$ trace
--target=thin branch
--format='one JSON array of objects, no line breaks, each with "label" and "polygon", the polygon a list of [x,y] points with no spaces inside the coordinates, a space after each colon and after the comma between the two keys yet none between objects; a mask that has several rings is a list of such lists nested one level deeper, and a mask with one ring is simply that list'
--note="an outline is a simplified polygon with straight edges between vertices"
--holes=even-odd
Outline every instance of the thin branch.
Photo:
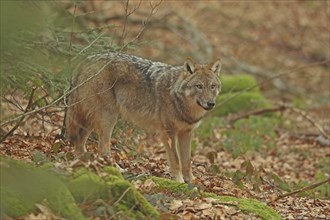
[{"label": "thin branch", "polygon": [[75,58],[79,56],[78,55],[82,54],[83,52],[89,48],[100,38],[104,35],[104,32],[103,32],[98,36],[88,45],[79,52],[75,57]]},{"label": "thin branch", "polygon": [[229,119],[229,123],[233,126],[234,123],[239,120],[245,118],[247,118],[253,115],[258,115],[266,113],[273,112],[283,111],[287,109],[287,106],[281,105],[280,106],[272,108],[265,108],[253,110],[242,114],[235,117]]},{"label": "thin branch", "polygon": [[126,194],[131,188],[132,187],[128,187],[122,194],[113,204],[113,206],[119,205],[118,204],[123,198]]},{"label": "thin branch", "polygon": [[317,128],[321,135],[325,137],[326,139],[330,139],[329,135],[325,132],[323,128],[317,123],[315,119],[314,119],[305,112],[299,109],[292,107],[290,108],[289,109],[289,110],[302,116],[310,122],[313,126]]},{"label": "thin branch", "polygon": [[[21,118],[35,113],[41,111],[50,107],[55,107],[53,106],[62,100],[65,100],[67,96],[80,87],[91,80],[102,72],[113,60],[114,59],[112,59],[107,62],[93,75],[88,78],[87,79],[76,86],[72,88],[66,92],[58,98],[52,102],[38,109],[33,110],[22,114],[13,118],[7,120],[0,123],[0,127],[17,120],[21,120]],[[143,25],[138,34],[132,40],[128,42],[124,45],[121,48],[118,52],[119,53],[123,50],[128,46],[138,40],[144,30],[146,26],[144,22]],[[157,6],[152,7],[152,9],[149,15],[146,20],[147,22],[155,12],[157,7],[161,4],[161,0],[160,2],[155,5]]]},{"label": "thin branch", "polygon": [[329,182],[330,184],[330,178],[327,178],[329,179],[316,183],[313,184],[302,188],[288,193],[283,194],[279,196],[273,200],[269,202],[271,204],[279,200],[280,199],[290,196],[303,192],[314,189],[315,188],[320,186]]},{"label": "thin branch", "polygon": [[1,96],[2,99],[6,102],[12,105],[18,109],[19,110],[23,112],[24,112],[24,108],[18,103],[12,94],[11,93],[12,99],[12,100],[4,96]]},{"label": "thin branch", "polygon": [[[24,120],[25,116],[21,117],[20,119],[12,129],[0,139],[0,143],[1,143],[9,136],[19,127],[23,120]],[[33,87],[29,97],[28,103],[24,111],[24,113],[27,113],[28,110],[31,106],[33,101],[33,97],[36,90],[36,87]]]},{"label": "thin branch", "polygon": [[114,83],[109,87],[108,88],[94,94],[90,96],[84,98],[76,102],[70,104],[66,104],[63,106],[55,106],[58,108],[64,108],[71,107],[84,101],[88,99],[92,98],[96,96],[104,93],[110,90],[114,87],[117,82],[117,78]]},{"label": "thin branch", "polygon": [[72,47],[73,37],[74,29],[76,18],[76,13],[77,5],[75,1],[74,3],[74,8],[73,17],[71,31],[70,37],[69,52],[71,55]]},{"label": "thin branch", "polygon": [[1,123],[0,126],[2,126],[14,121],[19,120],[19,119],[28,115],[30,115],[48,108],[53,106],[57,103],[59,102],[74,91],[83,85],[91,80],[102,72],[106,66],[110,64],[113,60],[112,58],[110,61],[106,62],[106,64],[101,67],[96,73],[88,78],[87,79],[71,89],[66,93],[65,93],[55,100],[49,104],[42,107],[38,109],[33,110],[29,112],[26,112],[18,116],[8,120]]}]

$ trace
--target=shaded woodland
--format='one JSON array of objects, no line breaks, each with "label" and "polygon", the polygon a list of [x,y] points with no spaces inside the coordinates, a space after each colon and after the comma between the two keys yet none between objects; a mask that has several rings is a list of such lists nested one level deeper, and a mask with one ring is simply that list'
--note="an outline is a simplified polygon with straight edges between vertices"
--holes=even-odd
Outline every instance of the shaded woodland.
[{"label": "shaded woodland", "polygon": [[[136,1],[32,1],[1,1],[1,19],[0,132],[1,204],[0,214],[2,219],[235,219],[329,219],[330,207],[330,33],[330,3],[326,1]],[[66,100],[71,91],[70,84],[73,70],[79,61],[89,56],[108,51],[118,51],[174,65],[181,65],[188,56],[204,64],[220,56],[222,64],[221,79],[223,86],[215,108],[203,121],[195,133],[192,145],[194,182],[190,184],[180,184],[172,181],[167,168],[165,150],[161,143],[155,143],[149,146],[145,140],[145,132],[132,124],[122,121],[117,124],[111,142],[113,163],[96,156],[97,136],[91,136],[87,143],[88,150],[83,161],[76,159],[69,142],[61,137]]]}]

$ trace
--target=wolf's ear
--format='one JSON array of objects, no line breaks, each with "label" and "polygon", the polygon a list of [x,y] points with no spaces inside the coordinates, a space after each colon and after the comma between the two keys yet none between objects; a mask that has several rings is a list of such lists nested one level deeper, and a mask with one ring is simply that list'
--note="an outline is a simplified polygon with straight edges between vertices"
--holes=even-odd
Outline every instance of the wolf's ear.
[{"label": "wolf's ear", "polygon": [[185,70],[191,74],[193,74],[195,70],[195,65],[194,61],[190,58],[186,58],[188,59],[184,62],[184,66]]},{"label": "wolf's ear", "polygon": [[210,68],[215,74],[219,76],[220,75],[221,65],[221,61],[222,60],[218,59],[217,60],[210,64]]}]

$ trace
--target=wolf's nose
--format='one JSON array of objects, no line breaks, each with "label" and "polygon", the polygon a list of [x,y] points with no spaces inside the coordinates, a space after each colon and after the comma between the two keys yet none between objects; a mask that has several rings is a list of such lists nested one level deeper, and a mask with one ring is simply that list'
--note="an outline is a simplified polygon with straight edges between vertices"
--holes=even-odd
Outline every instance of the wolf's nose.
[{"label": "wolf's nose", "polygon": [[215,106],[215,102],[213,101],[209,101],[208,100],[207,105],[209,108],[213,108]]}]

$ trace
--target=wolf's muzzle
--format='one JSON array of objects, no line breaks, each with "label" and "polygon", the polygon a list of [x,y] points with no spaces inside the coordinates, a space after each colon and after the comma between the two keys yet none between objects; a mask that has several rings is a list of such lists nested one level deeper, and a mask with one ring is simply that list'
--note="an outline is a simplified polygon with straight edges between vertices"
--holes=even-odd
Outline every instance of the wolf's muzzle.
[{"label": "wolf's muzzle", "polygon": [[208,101],[206,104],[206,106],[202,105],[199,101],[197,101],[198,105],[200,105],[204,110],[208,111],[212,109],[215,105],[215,101]]},{"label": "wolf's muzzle", "polygon": [[207,103],[207,107],[211,109],[215,106],[215,102],[213,101],[208,101]]}]

